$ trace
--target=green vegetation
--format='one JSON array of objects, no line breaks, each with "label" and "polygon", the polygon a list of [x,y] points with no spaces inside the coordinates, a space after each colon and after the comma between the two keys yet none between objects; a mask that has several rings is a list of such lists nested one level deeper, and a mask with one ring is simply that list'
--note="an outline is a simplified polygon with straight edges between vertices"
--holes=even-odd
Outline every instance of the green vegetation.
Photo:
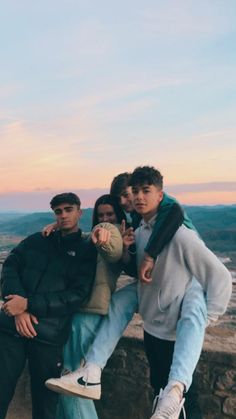
[{"label": "green vegetation", "polygon": [[235,204],[230,206],[224,206],[202,207],[185,207],[185,209],[188,214],[193,221],[195,226],[206,243],[212,250],[220,252],[227,252],[232,251],[236,249],[236,208]]},{"label": "green vegetation", "polygon": [[[201,236],[209,247],[214,251],[222,253],[235,251],[236,247],[236,205],[230,206],[215,206],[211,207],[203,206],[199,207],[195,206],[186,206],[185,210],[192,219]],[[26,214],[0,213],[0,251],[10,248],[16,244],[20,239],[37,231],[41,231],[44,226],[54,221],[52,212],[37,212],[39,213]],[[91,230],[92,208],[84,209],[80,224],[82,230],[87,231]]]},{"label": "green vegetation", "polygon": [[[21,240],[25,237],[36,232],[41,231],[44,226],[53,222],[54,218],[53,213],[49,212],[37,212],[39,213],[23,214],[0,214],[0,251],[9,250],[17,244]],[[92,212],[91,208],[83,210],[83,214],[81,219],[80,226],[83,231],[89,231],[91,228]]]}]

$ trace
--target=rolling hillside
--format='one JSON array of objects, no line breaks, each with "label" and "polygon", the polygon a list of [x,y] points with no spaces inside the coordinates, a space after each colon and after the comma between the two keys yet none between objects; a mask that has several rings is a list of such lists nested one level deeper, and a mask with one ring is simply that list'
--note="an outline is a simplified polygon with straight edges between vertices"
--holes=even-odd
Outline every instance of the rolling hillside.
[{"label": "rolling hillside", "polygon": [[[236,205],[230,206],[215,206],[211,207],[203,206],[199,207],[195,206],[188,206],[184,207],[185,210],[192,219],[200,234],[210,248],[215,251],[222,252],[236,251]],[[25,214],[14,214],[10,213],[4,214],[0,214],[0,236],[12,236],[24,237],[37,231],[41,231],[45,225],[51,223],[54,219],[52,212],[37,212],[39,213]],[[83,231],[89,231],[91,228],[92,208],[83,209],[83,213],[80,224]],[[1,237],[0,238],[0,246],[1,244]]]},{"label": "rolling hillside", "polygon": [[185,209],[188,214],[193,221],[197,229],[204,240],[207,244],[212,250],[221,252],[236,251],[236,204],[231,206],[195,207],[185,207]]},{"label": "rolling hillside", "polygon": [[[8,217],[7,214],[0,214],[0,234],[9,235],[21,236],[25,237],[38,231],[41,231],[44,226],[53,222],[54,221],[54,217],[52,212],[39,212],[35,213],[21,215],[17,214]],[[81,218],[80,226],[83,231],[90,231],[91,227],[92,209],[88,208],[83,210],[83,214]]]}]

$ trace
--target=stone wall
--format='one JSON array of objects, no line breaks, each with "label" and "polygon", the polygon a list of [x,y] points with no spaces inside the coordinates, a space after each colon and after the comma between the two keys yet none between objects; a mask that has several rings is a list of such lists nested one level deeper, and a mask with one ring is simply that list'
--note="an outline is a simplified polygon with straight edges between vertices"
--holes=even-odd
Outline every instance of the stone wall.
[{"label": "stone wall", "polygon": [[[150,413],[152,394],[149,384],[147,361],[144,353],[142,340],[127,337],[122,339],[118,347],[106,368],[103,375],[103,396],[98,406],[99,418],[104,419],[142,419],[150,417]],[[227,353],[222,351],[208,350],[203,350],[197,370],[196,377],[197,386],[199,391],[199,401],[204,415],[204,419],[217,419],[236,418],[236,353]]]}]

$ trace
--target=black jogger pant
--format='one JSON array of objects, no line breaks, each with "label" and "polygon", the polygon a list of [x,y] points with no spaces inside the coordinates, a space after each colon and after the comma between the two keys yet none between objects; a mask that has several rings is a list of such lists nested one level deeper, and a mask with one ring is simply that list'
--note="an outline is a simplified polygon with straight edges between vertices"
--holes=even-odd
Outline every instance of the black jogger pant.
[{"label": "black jogger pant", "polygon": [[32,419],[55,419],[58,395],[46,388],[44,382],[51,377],[59,377],[62,369],[62,346],[55,346],[39,342],[33,339],[29,339],[15,336],[0,331],[0,419],[4,419],[7,413],[8,407],[13,397],[17,381],[23,371],[27,358],[31,382],[32,410]]},{"label": "black jogger pant", "polygon": [[[161,388],[164,389],[168,382],[168,378],[172,362],[175,341],[171,341],[163,340],[153,336],[144,331],[144,341],[145,349],[150,368],[150,378],[151,386],[153,387],[155,396],[159,393]],[[201,419],[202,417],[198,401],[197,393],[193,382],[190,387],[188,391],[185,395],[185,407],[187,419]],[[180,415],[180,419],[183,417]]]}]

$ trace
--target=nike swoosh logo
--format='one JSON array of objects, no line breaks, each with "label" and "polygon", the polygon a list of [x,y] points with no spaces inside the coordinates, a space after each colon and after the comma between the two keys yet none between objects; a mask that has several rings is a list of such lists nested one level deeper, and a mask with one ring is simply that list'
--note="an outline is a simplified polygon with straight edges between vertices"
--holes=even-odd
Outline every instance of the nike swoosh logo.
[{"label": "nike swoosh logo", "polygon": [[86,382],[83,380],[83,377],[80,377],[77,381],[81,386],[88,387],[100,385],[100,382],[96,383],[92,383]]}]

